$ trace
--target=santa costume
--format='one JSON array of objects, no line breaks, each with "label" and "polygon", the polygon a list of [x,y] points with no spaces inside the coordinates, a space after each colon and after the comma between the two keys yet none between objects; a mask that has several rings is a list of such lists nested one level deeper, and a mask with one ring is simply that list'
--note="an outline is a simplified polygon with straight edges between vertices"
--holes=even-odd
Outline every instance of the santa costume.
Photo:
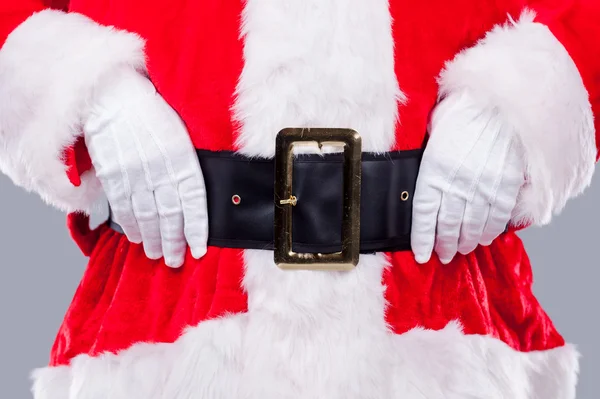
[{"label": "santa costume", "polygon": [[[35,399],[365,398],[575,398],[579,353],[563,339],[532,293],[532,268],[516,230],[534,224],[543,225],[589,185],[597,157],[598,113],[600,109],[600,4],[595,0],[402,1],[398,0],[154,0],[72,0],[62,11],[38,0],[1,0],[0,13],[0,169],[19,185],[68,213],[69,232],[90,261],[53,345],[49,366],[33,372]],[[352,129],[363,153],[362,234],[382,235],[376,246],[363,239],[358,264],[345,271],[283,269],[275,265],[273,247],[260,233],[273,224],[273,206],[255,205],[273,190],[273,177],[262,171],[272,167],[279,133],[286,128]],[[313,194],[326,207],[332,205],[321,197],[329,185],[317,165],[341,164],[335,154],[308,156],[294,183],[297,204],[280,203],[294,209],[294,233],[323,241],[341,227],[327,219],[330,212],[302,210]],[[111,206],[112,220],[90,231],[87,214],[105,193]]]}]

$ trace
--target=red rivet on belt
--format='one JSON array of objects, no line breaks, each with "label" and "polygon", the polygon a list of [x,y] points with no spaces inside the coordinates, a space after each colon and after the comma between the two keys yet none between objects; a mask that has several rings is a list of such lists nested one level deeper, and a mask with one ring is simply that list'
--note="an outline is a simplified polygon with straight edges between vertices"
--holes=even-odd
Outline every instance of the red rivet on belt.
[{"label": "red rivet on belt", "polygon": [[241,197],[239,195],[235,194],[236,195],[233,195],[231,199],[233,204],[235,205],[239,205],[241,202]]}]

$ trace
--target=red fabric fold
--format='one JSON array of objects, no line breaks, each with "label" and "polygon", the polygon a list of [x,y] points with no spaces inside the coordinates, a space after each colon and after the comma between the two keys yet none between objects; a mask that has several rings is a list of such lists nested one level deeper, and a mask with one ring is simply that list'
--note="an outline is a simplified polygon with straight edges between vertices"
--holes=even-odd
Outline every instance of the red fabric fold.
[{"label": "red fabric fold", "polygon": [[100,226],[96,229],[91,229],[89,216],[83,213],[75,212],[67,215],[67,227],[71,237],[85,256],[90,256],[94,249],[104,228],[103,226]]},{"label": "red fabric fold", "polygon": [[67,166],[67,175],[70,181],[74,186],[79,187],[81,184],[81,175],[92,168],[92,162],[90,157],[83,137],[82,136],[77,139],[75,144],[65,149],[63,157],[65,165]]}]

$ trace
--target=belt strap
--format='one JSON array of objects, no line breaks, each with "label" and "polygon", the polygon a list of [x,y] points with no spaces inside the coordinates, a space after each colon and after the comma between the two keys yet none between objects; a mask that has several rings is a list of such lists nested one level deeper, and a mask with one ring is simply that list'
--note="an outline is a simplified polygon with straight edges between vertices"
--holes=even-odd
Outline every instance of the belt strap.
[{"label": "belt strap", "polygon": [[[275,167],[273,159],[250,158],[228,151],[217,152],[197,150],[206,185],[209,222],[209,236],[208,245],[218,247],[273,250],[274,237],[274,179]],[[360,248],[361,253],[410,250],[410,240],[412,200],[423,150],[389,152],[381,154],[362,153]],[[293,208],[292,234],[293,240],[292,248],[294,252],[319,253],[333,253],[341,250],[342,197],[343,193],[343,156],[339,154],[315,155],[297,155],[294,161],[293,190],[298,203]],[[119,232],[123,230],[111,219],[110,226]]]}]

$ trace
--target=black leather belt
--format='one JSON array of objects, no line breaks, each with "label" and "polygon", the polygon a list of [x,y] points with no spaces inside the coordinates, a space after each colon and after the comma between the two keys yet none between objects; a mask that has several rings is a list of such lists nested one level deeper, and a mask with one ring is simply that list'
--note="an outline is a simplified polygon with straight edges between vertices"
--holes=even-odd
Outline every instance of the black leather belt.
[{"label": "black leather belt", "polygon": [[[275,161],[245,157],[232,152],[217,152],[197,150],[206,185],[209,222],[209,236],[208,245],[217,247],[273,250],[274,246],[274,195]],[[410,250],[412,200],[422,154],[422,150],[389,152],[381,154],[362,153],[362,167],[360,213],[360,253]],[[325,155],[297,155],[293,164],[293,192],[298,201],[292,211],[292,248],[294,252],[307,253],[328,253],[341,251],[341,235],[343,188],[343,154],[329,154]],[[115,231],[123,231],[112,219],[109,224]]]}]

